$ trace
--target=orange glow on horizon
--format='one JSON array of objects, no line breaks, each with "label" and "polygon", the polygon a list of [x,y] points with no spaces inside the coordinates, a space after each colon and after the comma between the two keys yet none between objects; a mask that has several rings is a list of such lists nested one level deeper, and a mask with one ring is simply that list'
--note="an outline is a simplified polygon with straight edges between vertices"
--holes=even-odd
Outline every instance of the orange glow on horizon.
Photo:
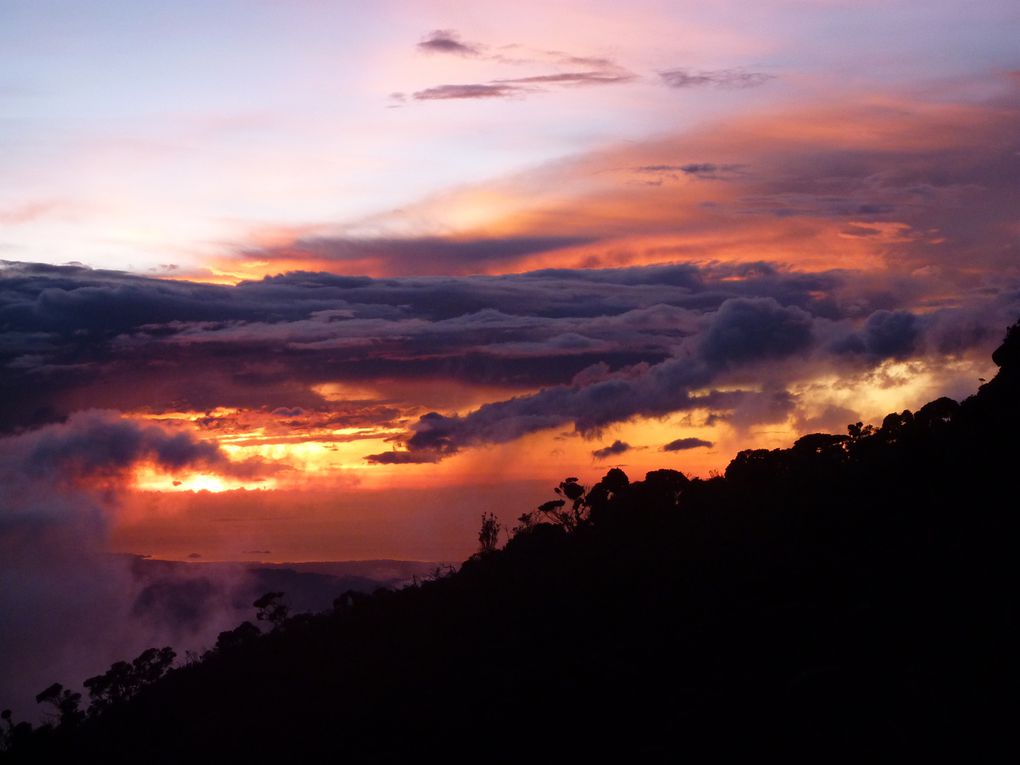
[{"label": "orange glow on horizon", "polygon": [[[930,364],[920,361],[889,361],[859,373],[836,375],[829,371],[809,372],[787,388],[797,406],[774,421],[742,426],[739,411],[726,414],[701,408],[657,418],[637,417],[609,426],[593,438],[581,437],[568,425],[532,433],[512,441],[471,447],[436,463],[380,465],[365,462],[365,455],[396,449],[407,432],[400,429],[316,428],[296,415],[280,422],[269,413],[224,407],[208,412],[176,412],[135,416],[180,428],[219,446],[230,461],[220,468],[167,473],[145,464],[134,471],[114,521],[113,548],[186,560],[193,552],[206,560],[252,560],[254,550],[265,560],[318,560],[393,557],[458,560],[470,553],[478,513],[498,505],[507,523],[547,498],[552,487],[568,475],[577,475],[589,487],[613,467],[620,467],[635,481],[652,469],[671,468],[702,479],[723,471],[739,450],[785,448],[808,432],[842,432],[856,418],[877,425],[887,412],[918,408],[947,386],[989,375],[988,364],[963,358]],[[674,452],[663,449],[672,440],[696,438],[709,444]],[[627,449],[600,459],[593,453],[620,440]],[[756,389],[746,382],[731,388]]]},{"label": "orange glow on horizon", "polygon": [[133,476],[134,488],[140,491],[163,492],[209,492],[216,493],[240,489],[253,490],[270,490],[276,488],[277,482],[272,478],[246,480],[209,472],[200,472],[185,474],[169,474],[155,470],[150,465],[136,470]]},{"label": "orange glow on horizon", "polygon": [[[232,466],[251,465],[251,478],[208,470],[177,476],[146,466],[135,472],[134,487],[141,491],[177,492],[338,488],[360,491],[400,487],[449,487],[480,480],[490,481],[542,479],[549,480],[587,467],[596,473],[618,464],[639,478],[647,471],[669,466],[700,478],[724,469],[738,450],[749,448],[776,448],[788,446],[808,428],[843,432],[853,415],[878,424],[886,413],[917,406],[932,397],[948,377],[974,379],[987,371],[962,358],[933,367],[920,362],[889,361],[856,376],[810,375],[788,387],[797,404],[796,411],[780,421],[741,427],[739,413],[733,422],[700,408],[659,418],[637,417],[608,427],[595,438],[582,438],[568,425],[528,434],[513,441],[472,447],[438,462],[389,465],[367,462],[365,456],[404,448],[398,443],[409,434],[404,428],[314,428],[297,420],[268,429],[252,425],[267,418],[266,413],[223,408],[213,413],[182,412],[143,416],[148,419],[193,423],[193,434],[220,446]],[[675,452],[664,451],[662,446],[679,438],[698,438],[713,445]],[[630,445],[626,452],[597,461],[592,452],[618,440]],[[214,429],[202,430],[197,420],[222,419]],[[734,389],[748,390],[748,385],[736,385]]]}]

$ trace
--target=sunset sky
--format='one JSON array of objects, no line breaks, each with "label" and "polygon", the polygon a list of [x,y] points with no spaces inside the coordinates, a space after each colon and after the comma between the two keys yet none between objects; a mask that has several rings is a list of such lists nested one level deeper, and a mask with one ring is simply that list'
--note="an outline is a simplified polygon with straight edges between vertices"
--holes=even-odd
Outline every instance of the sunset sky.
[{"label": "sunset sky", "polygon": [[25,560],[112,550],[182,560],[461,559],[474,550],[480,513],[493,509],[508,522],[550,496],[550,488],[568,474],[590,483],[616,465],[636,477],[663,466],[706,477],[744,448],[787,446],[805,432],[834,431],[945,395],[961,399],[992,373],[990,352],[1020,312],[1020,6],[1015,2],[781,0],[700,2],[64,2],[0,0],[0,513],[0,558]]}]

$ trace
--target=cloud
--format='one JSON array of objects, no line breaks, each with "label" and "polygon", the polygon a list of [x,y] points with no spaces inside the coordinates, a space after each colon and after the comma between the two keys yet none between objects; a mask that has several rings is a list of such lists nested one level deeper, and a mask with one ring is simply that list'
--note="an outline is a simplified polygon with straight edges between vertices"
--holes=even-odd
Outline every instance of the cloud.
[{"label": "cloud", "polygon": [[[803,270],[852,269],[887,270],[899,279],[917,268],[939,268],[949,293],[964,285],[977,273],[1016,272],[1018,250],[1011,203],[1020,166],[1020,148],[1015,127],[1020,117],[1020,97],[1000,92],[986,101],[959,103],[894,94],[805,106],[790,104],[643,141],[630,142],[566,158],[518,174],[465,187],[407,207],[384,219],[388,230],[403,230],[423,219],[453,231],[463,224],[462,211],[479,212],[479,200],[499,200],[498,206],[481,205],[482,218],[472,235],[493,230],[520,236],[576,236],[590,241],[575,247],[485,264],[486,272],[521,271],[552,266],[597,268],[669,261],[762,260],[786,263]],[[362,273],[394,274],[383,267]]]},{"label": "cloud", "polygon": [[634,168],[634,172],[652,179],[644,181],[648,185],[661,185],[663,180],[678,181],[684,177],[700,180],[716,180],[731,181],[739,179],[747,175],[745,165],[730,163],[720,164],[704,162],[680,164],[667,164],[663,163],[642,165]]},{"label": "cloud", "polygon": [[123,418],[115,411],[87,410],[71,413],[64,422],[52,424],[0,439],[0,476],[15,495],[31,496],[42,485],[69,490],[102,486],[105,492],[117,485],[108,479],[124,477],[135,465],[146,464],[159,471],[174,474],[181,471],[198,469],[227,475],[251,478],[276,469],[257,461],[231,462],[216,443],[199,440],[189,432],[176,432],[154,424],[144,424]]},{"label": "cloud", "polygon": [[115,414],[103,412],[83,412],[74,414],[65,424],[49,426],[19,440],[17,448],[25,456],[24,468],[29,475],[74,480],[123,471],[141,461],[149,461],[161,469],[176,471],[195,464],[211,468],[227,468],[229,463],[216,444],[197,441],[188,433],[170,433],[156,426],[142,426],[134,422],[117,418]]},{"label": "cloud", "polygon": [[752,362],[781,359],[808,349],[812,343],[813,317],[798,306],[782,306],[773,297],[758,298],[735,298],[722,303],[701,343],[701,356],[712,365],[732,367]]},{"label": "cloud", "polygon": [[880,310],[870,315],[864,327],[865,344],[871,354],[880,357],[904,358],[912,354],[920,335],[919,321],[915,315],[906,311],[892,311]]},{"label": "cloud", "polygon": [[208,647],[218,631],[237,622],[238,610],[230,605],[229,592],[247,578],[242,570],[227,576],[196,577],[160,574],[155,565],[140,568],[137,558],[109,554],[105,549],[111,520],[120,512],[120,480],[132,467],[145,463],[170,472],[186,469],[228,469],[229,462],[219,449],[192,436],[125,420],[111,412],[86,411],[74,414],[64,421],[0,439],[0,578],[6,584],[0,591],[0,704],[17,706],[18,717],[33,717],[32,695],[49,682],[75,683],[108,667],[114,660],[132,657],[151,645],[173,644],[179,649]]},{"label": "cloud", "polygon": [[[417,444],[463,431],[467,444],[506,440],[539,428],[578,423],[585,432],[640,413],[666,413],[692,407],[685,394],[765,364],[782,381],[810,371],[784,367],[789,359],[855,367],[893,358],[939,353],[961,354],[990,344],[1017,313],[1020,290],[977,291],[956,304],[940,307],[925,303],[945,288],[939,277],[880,278],[842,270],[802,273],[763,263],[693,265],[684,264],[595,270],[553,269],[498,276],[372,278],[297,271],[227,288],[71,267],[9,265],[0,272],[0,432],[52,422],[86,408],[144,409],[150,412],[236,407],[238,413],[199,420],[200,427],[261,431],[266,444],[293,438],[295,428],[327,438],[336,428],[400,429],[403,418],[421,415],[420,381],[493,388],[518,396],[470,419],[420,423],[409,436]],[[132,433],[137,447],[158,459],[173,459],[173,441],[155,448],[143,433]],[[363,394],[326,398],[319,389],[340,380],[367,388]],[[230,464],[229,470],[263,471],[264,466]],[[184,455],[207,446],[181,443]],[[428,406],[461,408],[453,400]]]},{"label": "cloud", "polygon": [[915,350],[922,331],[918,317],[908,311],[891,311],[882,309],[875,312],[870,316],[861,330],[839,339],[834,347],[839,351],[854,354],[868,354],[874,357],[903,359],[909,357]]},{"label": "cloud", "polygon": [[448,84],[431,87],[423,90],[414,92],[411,96],[416,100],[423,101],[440,100],[506,98],[519,95],[523,92],[521,88],[505,84],[494,83],[496,84],[472,83],[474,84]]},{"label": "cloud", "polygon": [[[496,78],[483,82],[438,85],[413,92],[412,99],[419,101],[497,99],[519,97],[547,90],[551,86],[570,87],[621,84],[637,79],[635,75],[608,58],[576,56],[554,51],[539,51],[526,58],[512,58],[500,53],[492,55],[484,54],[483,46],[465,42],[453,30],[434,30],[418,45],[418,49],[429,53],[452,54],[465,57],[480,57],[499,64],[519,66],[525,64],[533,66],[584,67],[523,76]],[[406,99],[402,91],[390,94],[391,106],[398,106]],[[512,45],[504,49],[520,49],[522,46]]]},{"label": "cloud", "polygon": [[692,163],[678,167],[683,173],[688,174],[702,176],[713,175],[720,169],[717,165],[710,163]]},{"label": "cloud", "polygon": [[431,453],[423,453],[404,451],[393,451],[370,455],[364,459],[371,464],[388,464],[392,465],[401,464],[411,464],[434,463],[439,461],[439,457]]},{"label": "cloud", "polygon": [[[597,435],[605,426],[638,416],[653,417],[698,408],[729,412],[726,418],[739,427],[785,420],[796,408],[796,398],[783,388],[756,390],[754,370],[766,370],[771,378],[787,376],[792,380],[809,369],[837,366],[846,340],[856,335],[847,322],[836,323],[769,298],[730,298],[705,317],[703,332],[679,344],[673,356],[654,365],[644,364],[613,371],[602,365],[566,384],[544,388],[536,393],[486,404],[465,415],[424,414],[413,427],[407,450],[440,459],[472,446],[509,441],[537,431],[570,424],[582,435]],[[898,357],[904,350],[905,320],[874,312],[865,323],[864,334],[871,339],[872,360]],[[732,388],[735,380],[742,380],[747,387]],[[785,369],[787,360],[797,360],[790,369]],[[730,381],[728,388],[713,387]]]},{"label": "cloud", "polygon": [[0,223],[7,225],[18,225],[33,222],[67,206],[55,200],[48,200],[25,203],[12,207],[0,208]]},{"label": "cloud", "polygon": [[608,446],[592,451],[593,458],[597,461],[602,461],[610,457],[625,453],[633,448],[629,444],[620,440],[616,440]]},{"label": "cloud", "polygon": [[704,447],[712,447],[713,443],[709,441],[693,437],[677,439],[666,444],[662,447],[662,451],[670,452],[687,450]]},{"label": "cloud", "polygon": [[573,85],[601,85],[622,83],[634,80],[637,76],[624,70],[614,69],[549,74],[509,79],[504,79],[493,81],[497,83],[513,85],[535,85],[550,84]]},{"label": "cloud", "polygon": [[317,264],[321,267],[342,266],[348,274],[355,269],[406,276],[422,273],[441,273],[445,275],[479,271],[491,266],[502,267],[524,257],[565,249],[591,243],[591,238],[580,236],[551,236],[459,237],[420,236],[416,237],[304,237],[284,246],[248,249],[241,254],[245,257],[271,260],[286,269],[288,263]]},{"label": "cloud", "polygon": [[566,72],[494,80],[484,83],[456,84],[441,85],[414,92],[412,97],[417,100],[481,99],[517,97],[544,90],[543,86],[555,85],[564,86],[590,86],[619,84],[629,82],[636,79],[636,75],[620,69]]},{"label": "cloud", "polygon": [[480,46],[464,41],[455,30],[433,30],[420,41],[417,45],[418,50],[433,54],[450,54],[467,57],[479,56],[481,52]]},{"label": "cloud", "polygon": [[644,364],[612,371],[603,364],[574,379],[573,383],[544,388],[536,393],[487,404],[464,416],[447,416],[434,412],[421,416],[407,442],[408,449],[439,457],[453,454],[468,446],[509,441],[539,430],[571,424],[582,434],[594,434],[607,425],[639,415],[654,416],[701,407],[729,408],[759,395],[749,391],[695,393],[723,377],[729,369],[807,352],[812,341],[811,316],[799,308],[782,306],[771,298],[730,298],[712,314],[703,335],[680,344],[672,357],[653,365]]},{"label": "cloud", "polygon": [[693,70],[685,68],[676,68],[658,72],[659,76],[668,87],[678,89],[710,86],[727,89],[743,89],[761,86],[770,80],[774,79],[774,75],[740,69],[706,70]]},{"label": "cloud", "polygon": [[694,176],[701,179],[717,180],[722,179],[729,179],[740,173],[743,169],[743,165],[735,164],[725,164],[719,165],[712,163],[690,163],[681,166],[680,169],[684,174]]}]

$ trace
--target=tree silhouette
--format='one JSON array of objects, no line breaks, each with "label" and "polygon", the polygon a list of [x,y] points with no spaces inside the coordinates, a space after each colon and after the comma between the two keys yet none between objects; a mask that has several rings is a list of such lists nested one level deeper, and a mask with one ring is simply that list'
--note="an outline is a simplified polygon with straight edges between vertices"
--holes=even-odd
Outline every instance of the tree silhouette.
[{"label": "tree silhouette", "polygon": [[256,616],[258,620],[270,622],[274,630],[282,627],[289,615],[289,607],[282,600],[284,596],[284,592],[267,592],[252,603],[257,610]]},{"label": "tree silhouette", "polygon": [[3,724],[0,734],[0,752],[17,751],[31,745],[31,739],[33,731],[31,723],[26,722],[14,723],[12,717],[12,710],[4,709],[0,714],[0,720]]},{"label": "tree silhouette", "polygon": [[176,657],[174,650],[170,647],[146,649],[131,662],[121,661],[115,662],[106,673],[85,680],[84,685],[90,696],[90,714],[98,714],[111,706],[124,703],[130,699],[145,687],[156,682],[168,671]]},{"label": "tree silhouette", "polygon": [[236,650],[245,646],[261,635],[260,629],[249,621],[244,621],[237,627],[231,630],[224,631],[219,633],[215,646],[215,651],[222,654]]},{"label": "tree silhouette", "polygon": [[61,727],[68,728],[72,727],[84,719],[84,713],[80,711],[80,705],[82,698],[81,694],[64,688],[61,683],[54,683],[36,696],[36,703],[50,705],[53,710],[52,714]]}]

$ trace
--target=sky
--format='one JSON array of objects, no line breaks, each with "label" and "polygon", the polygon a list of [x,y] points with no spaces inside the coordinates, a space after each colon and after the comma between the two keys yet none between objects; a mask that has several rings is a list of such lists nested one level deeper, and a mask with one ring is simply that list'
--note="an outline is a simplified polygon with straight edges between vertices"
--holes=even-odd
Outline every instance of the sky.
[{"label": "sky", "polygon": [[[1020,5],[1014,2],[767,0],[760,2],[255,2],[0,2],[0,486],[0,571],[10,583],[4,613],[68,615],[132,589],[110,573],[112,552],[186,561],[461,560],[475,549],[480,516],[491,509],[509,526],[569,474],[590,484],[614,466],[636,477],[662,466],[708,478],[742,449],[787,447],[804,432],[838,431],[944,395],[962,399],[995,372],[989,354],[1020,313]],[[0,644],[26,640],[13,618]],[[70,581],[84,593],[67,603]]]}]

